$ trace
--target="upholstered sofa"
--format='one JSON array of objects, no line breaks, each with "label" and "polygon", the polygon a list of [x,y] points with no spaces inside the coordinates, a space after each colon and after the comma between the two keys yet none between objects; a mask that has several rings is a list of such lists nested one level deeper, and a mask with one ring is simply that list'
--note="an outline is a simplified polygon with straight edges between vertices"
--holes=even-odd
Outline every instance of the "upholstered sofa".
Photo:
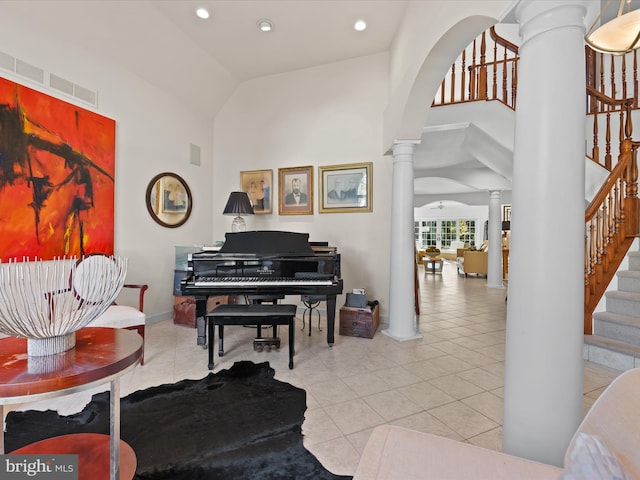
[{"label": "upholstered sofa", "polygon": [[469,244],[465,243],[461,241],[451,241],[449,248],[445,249],[441,249],[441,257],[448,260],[455,261],[457,257],[458,249],[464,249],[469,248]]},{"label": "upholstered sofa", "polygon": [[465,250],[461,252],[463,257],[458,257],[457,265],[459,273],[464,273],[465,277],[469,274],[487,275],[488,269],[488,254],[486,251],[472,250]]},{"label": "upholstered sofa", "polygon": [[452,479],[530,480],[619,479],[640,479],[640,423],[637,412],[637,400],[640,396],[640,367],[625,372],[616,378],[594,403],[576,432],[565,453],[563,468],[529,460],[442,437],[390,425],[379,426],[374,429],[361,456],[354,480],[431,479],[435,480]]}]

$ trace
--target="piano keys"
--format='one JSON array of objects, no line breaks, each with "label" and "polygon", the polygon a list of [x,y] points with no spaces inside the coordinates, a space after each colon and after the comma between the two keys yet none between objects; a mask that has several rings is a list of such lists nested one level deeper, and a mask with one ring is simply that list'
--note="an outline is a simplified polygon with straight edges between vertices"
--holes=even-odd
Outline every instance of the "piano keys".
[{"label": "piano keys", "polygon": [[211,296],[231,295],[326,295],[327,317],[327,342],[331,347],[334,343],[336,296],[342,293],[343,283],[340,277],[340,255],[335,247],[330,247],[326,243],[313,244],[308,241],[309,234],[277,231],[251,231],[227,233],[224,245],[216,252],[203,250],[189,255],[187,273],[180,285],[182,295],[195,297],[196,303],[196,322],[198,329],[198,345],[206,345],[205,319],[207,298]]}]

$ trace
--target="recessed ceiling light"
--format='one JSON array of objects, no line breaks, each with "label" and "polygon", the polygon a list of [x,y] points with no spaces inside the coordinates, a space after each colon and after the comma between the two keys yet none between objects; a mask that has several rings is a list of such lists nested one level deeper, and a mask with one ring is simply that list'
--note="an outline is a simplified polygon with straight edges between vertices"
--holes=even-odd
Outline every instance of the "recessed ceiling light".
[{"label": "recessed ceiling light", "polygon": [[196,10],[196,14],[199,18],[203,19],[207,19],[211,16],[210,15],[207,9],[203,8],[199,8]]},{"label": "recessed ceiling light", "polygon": [[264,32],[268,32],[272,30],[273,28],[273,24],[270,20],[266,19],[260,19],[257,21],[257,25],[260,30]]},{"label": "recessed ceiling light", "polygon": [[367,25],[365,21],[363,20],[357,20],[354,24],[354,29],[357,31],[362,31],[366,29],[367,27]]}]

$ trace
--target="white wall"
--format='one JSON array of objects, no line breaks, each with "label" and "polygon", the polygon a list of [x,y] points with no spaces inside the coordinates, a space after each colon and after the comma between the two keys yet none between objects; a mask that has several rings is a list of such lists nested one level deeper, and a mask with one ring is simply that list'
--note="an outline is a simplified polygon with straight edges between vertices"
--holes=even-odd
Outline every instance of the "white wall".
[{"label": "white wall", "polygon": [[[41,85],[34,84],[0,69],[0,75],[46,93],[97,112],[116,121],[115,253],[129,258],[128,283],[149,283],[145,306],[149,321],[171,317],[173,304],[174,245],[187,245],[209,243],[212,238],[212,139],[213,125],[158,89],[111,62],[83,49],[81,39],[72,44],[50,33],[44,34],[32,29],[28,19],[2,9],[0,3],[0,51],[14,56],[78,84],[99,92],[99,109],[89,108]],[[145,192],[148,183],[154,175],[164,171],[171,171],[183,177],[192,189],[194,200],[192,217],[183,227],[172,229],[161,227],[150,218],[145,205]],[[200,168],[189,164],[189,143],[199,145],[202,150]]]},{"label": "white wall", "polygon": [[[391,158],[382,156],[380,149],[383,110],[387,103],[388,81],[388,57],[385,53],[254,80],[241,84],[216,118],[214,153],[214,204],[213,219],[215,240],[221,240],[230,229],[232,218],[221,215],[229,192],[239,188],[240,171],[266,169],[274,170],[274,214],[246,217],[247,229],[309,232],[311,241],[327,241],[338,248],[342,256],[342,275],[346,292],[359,287],[365,287],[370,299],[379,299],[383,317],[388,307],[390,231]],[[373,212],[318,214],[318,166],[373,162]],[[314,215],[279,215],[277,207],[278,168],[305,166],[314,166]],[[344,301],[339,297],[338,306]]]}]

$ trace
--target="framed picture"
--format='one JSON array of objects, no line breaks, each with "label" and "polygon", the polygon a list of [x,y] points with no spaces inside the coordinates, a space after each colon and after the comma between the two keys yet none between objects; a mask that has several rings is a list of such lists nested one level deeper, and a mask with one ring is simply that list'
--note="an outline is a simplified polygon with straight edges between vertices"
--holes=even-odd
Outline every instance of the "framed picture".
[{"label": "framed picture", "polygon": [[306,166],[304,167],[284,168],[278,169],[279,191],[279,215],[306,215],[313,214],[313,166]]},{"label": "framed picture", "polygon": [[272,214],[273,170],[257,170],[255,171],[240,171],[240,182],[241,190],[247,193],[254,207],[254,214]]},{"label": "framed picture", "polygon": [[187,208],[189,204],[189,197],[184,185],[179,179],[171,176],[162,176],[159,182],[161,193],[160,199],[161,201],[161,213],[172,214],[182,214],[187,211]]},{"label": "framed picture", "polygon": [[365,163],[338,165],[319,167],[320,181],[320,188],[319,209],[320,213],[367,212],[372,212],[372,163]]}]

